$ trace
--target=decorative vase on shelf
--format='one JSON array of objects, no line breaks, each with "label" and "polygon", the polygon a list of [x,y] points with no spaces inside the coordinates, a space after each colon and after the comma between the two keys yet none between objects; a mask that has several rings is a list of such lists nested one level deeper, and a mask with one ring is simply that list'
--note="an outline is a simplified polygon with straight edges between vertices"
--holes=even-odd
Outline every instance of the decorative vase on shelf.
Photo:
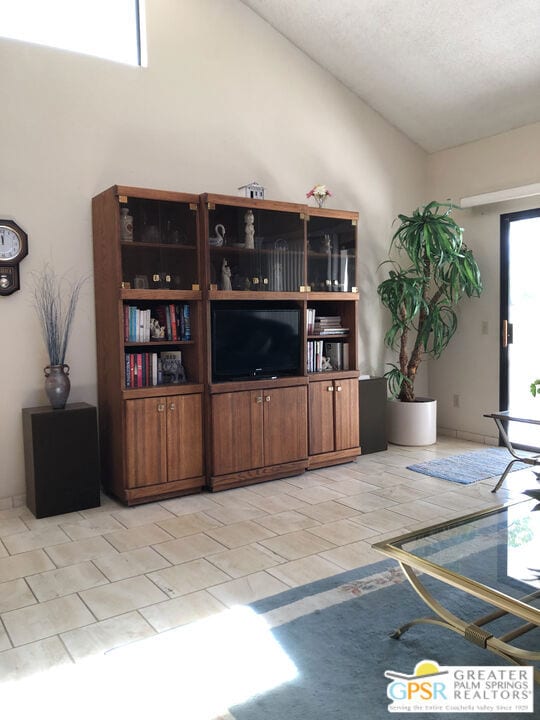
[{"label": "decorative vase on shelf", "polygon": [[125,242],[129,242],[133,241],[133,217],[129,213],[129,207],[122,207],[121,210],[120,224],[121,232],[121,241]]},{"label": "decorative vase on shelf", "polygon": [[319,184],[314,186],[306,195],[307,198],[314,198],[319,208],[322,208],[327,198],[328,197],[332,196],[332,192],[328,189],[326,185]]},{"label": "decorative vase on shelf", "polygon": [[47,366],[44,368],[45,382],[45,391],[53,409],[64,409],[70,392],[69,366],[67,364]]}]

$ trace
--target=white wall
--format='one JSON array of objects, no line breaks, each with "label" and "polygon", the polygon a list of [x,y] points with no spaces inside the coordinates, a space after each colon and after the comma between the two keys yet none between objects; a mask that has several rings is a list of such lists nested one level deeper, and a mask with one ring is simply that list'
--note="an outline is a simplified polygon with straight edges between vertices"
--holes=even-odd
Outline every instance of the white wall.
[{"label": "white wall", "polygon": [[[459,330],[441,358],[430,363],[429,372],[430,394],[438,399],[438,421],[440,426],[472,437],[496,439],[494,422],[482,417],[483,413],[499,409],[499,324],[500,296],[499,292],[500,218],[501,214],[540,206],[540,196],[510,202],[488,205],[465,211],[456,211],[455,217],[465,229],[464,238],[479,262],[485,289],[480,299],[464,300],[459,311]],[[428,159],[428,186],[435,197],[452,199],[457,202],[461,197],[534,183],[540,181],[540,124],[534,124],[514,131],[431,155]],[[488,335],[482,335],[482,321],[488,322]],[[453,406],[454,393],[460,396],[459,409]]]},{"label": "white wall", "polygon": [[[20,408],[46,404],[42,374],[47,358],[31,304],[30,275],[49,260],[59,273],[92,274],[90,197],[115,183],[199,193],[204,191],[236,194],[238,186],[255,179],[264,185],[270,199],[304,202],[306,191],[315,183],[325,182],[335,193],[329,206],[361,211],[361,368],[363,372],[383,371],[382,333],[385,323],[376,294],[378,264],[385,256],[395,214],[415,207],[424,198],[425,154],[237,0],[154,0],[148,4],[148,69],[132,68],[74,54],[0,39],[0,88],[4,101],[0,121],[3,166],[0,175],[0,217],[16,219],[29,235],[29,255],[21,264],[22,290],[0,300],[2,402],[0,406],[0,506],[8,507],[13,497],[24,494],[24,469]],[[71,366],[72,391],[70,401],[96,402],[96,382],[93,287],[90,282],[82,295],[66,360]]]}]

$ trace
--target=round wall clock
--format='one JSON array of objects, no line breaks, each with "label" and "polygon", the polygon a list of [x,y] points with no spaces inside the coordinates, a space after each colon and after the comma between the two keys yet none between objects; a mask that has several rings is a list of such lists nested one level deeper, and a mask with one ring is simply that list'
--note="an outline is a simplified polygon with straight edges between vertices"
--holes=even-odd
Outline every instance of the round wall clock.
[{"label": "round wall clock", "polygon": [[8,220],[0,219],[0,295],[8,295],[20,289],[19,270],[19,263],[28,253],[28,239],[27,235],[15,222]]}]

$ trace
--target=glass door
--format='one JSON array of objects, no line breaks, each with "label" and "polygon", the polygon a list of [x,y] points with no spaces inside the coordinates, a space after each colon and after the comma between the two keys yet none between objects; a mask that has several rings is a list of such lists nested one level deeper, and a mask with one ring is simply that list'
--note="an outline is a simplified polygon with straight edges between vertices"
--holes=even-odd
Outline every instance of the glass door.
[{"label": "glass door", "polygon": [[[501,333],[500,398],[501,409],[509,409],[514,413],[529,417],[540,417],[540,397],[533,398],[529,389],[531,383],[540,377],[540,323],[539,319],[540,297],[539,264],[538,259],[540,248],[540,209],[501,215]],[[537,426],[511,422],[508,433],[513,444],[518,447],[540,448],[540,433]]]},{"label": "glass door", "polygon": [[232,205],[224,203],[216,203],[209,210],[210,284],[220,291],[265,291],[277,293],[299,292],[304,283],[304,221],[299,212],[276,209],[266,209],[259,206]]}]

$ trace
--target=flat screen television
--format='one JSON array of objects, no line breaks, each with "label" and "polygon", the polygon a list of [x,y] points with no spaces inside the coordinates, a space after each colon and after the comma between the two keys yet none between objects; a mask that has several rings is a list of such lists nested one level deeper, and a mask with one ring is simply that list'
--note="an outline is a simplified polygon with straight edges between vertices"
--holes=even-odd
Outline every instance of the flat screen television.
[{"label": "flat screen television", "polygon": [[251,302],[223,301],[212,303],[211,314],[212,376],[213,382],[218,382],[247,379],[274,378],[301,375],[301,308],[283,303],[258,301]]}]

